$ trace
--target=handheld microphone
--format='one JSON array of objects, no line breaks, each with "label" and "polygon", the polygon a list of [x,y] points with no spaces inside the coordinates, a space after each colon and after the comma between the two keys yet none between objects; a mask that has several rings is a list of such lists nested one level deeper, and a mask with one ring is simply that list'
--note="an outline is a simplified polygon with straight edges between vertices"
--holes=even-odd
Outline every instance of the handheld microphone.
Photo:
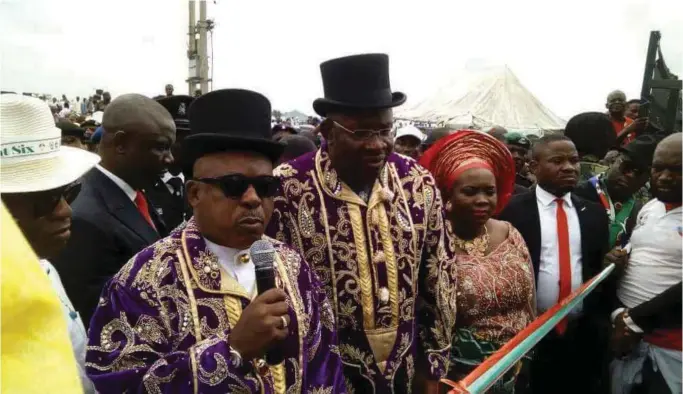
[{"label": "handheld microphone", "polygon": [[[258,293],[262,294],[268,290],[276,287],[275,282],[274,261],[276,252],[273,246],[269,241],[263,240],[258,240],[252,244],[249,250],[250,256],[255,268],[255,276]],[[266,362],[270,365],[276,365],[284,362],[284,355],[279,345],[275,344],[270,348],[266,354]]]}]

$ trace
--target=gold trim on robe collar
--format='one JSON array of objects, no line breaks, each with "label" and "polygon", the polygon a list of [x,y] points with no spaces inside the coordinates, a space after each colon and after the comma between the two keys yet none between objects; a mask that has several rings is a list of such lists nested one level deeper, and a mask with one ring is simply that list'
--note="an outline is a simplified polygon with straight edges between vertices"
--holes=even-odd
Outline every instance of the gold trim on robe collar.
[{"label": "gold trim on robe collar", "polygon": [[[193,217],[188,223],[181,236],[181,244],[184,257],[193,279],[199,288],[203,291],[214,294],[228,294],[245,298],[251,301],[252,298],[244,288],[238,281],[221,269],[217,256],[212,253],[207,247],[203,237],[199,231]],[[187,241],[197,244],[198,251],[192,251],[192,255]],[[261,239],[275,241],[264,235]]]}]

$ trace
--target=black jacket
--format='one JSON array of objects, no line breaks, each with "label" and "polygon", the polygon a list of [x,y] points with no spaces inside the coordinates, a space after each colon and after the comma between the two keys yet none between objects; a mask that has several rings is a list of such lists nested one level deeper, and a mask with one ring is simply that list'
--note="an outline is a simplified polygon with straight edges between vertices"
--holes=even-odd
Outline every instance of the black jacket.
[{"label": "black jacket", "polygon": [[186,202],[185,196],[176,196],[171,193],[162,179],[158,179],[156,183],[152,187],[145,191],[148,198],[154,206],[158,214],[163,220],[169,230],[174,229],[192,216],[191,210]]},{"label": "black jacket", "polygon": [[85,325],[88,326],[97,304],[104,285],[131,257],[166,234],[165,226],[148,199],[150,215],[155,223],[156,230],[149,225],[123,190],[98,169],[94,168],[82,177],[82,190],[72,205],[72,217],[71,236],[64,251],[52,261],[59,273],[68,296],[76,309],[80,314]]},{"label": "black jacket", "polygon": [[[604,257],[608,251],[609,233],[608,221],[602,206],[585,200],[573,194],[571,198],[574,204],[579,219],[581,234],[582,273],[584,283],[602,270]],[[521,234],[525,240],[532,260],[536,280],[537,280],[540,265],[541,243],[541,234],[540,219],[536,196],[535,186],[530,192],[513,196],[509,203],[500,215],[500,219],[510,222]],[[613,286],[608,286],[599,287],[585,299],[584,308],[585,313],[599,313],[606,319],[609,313],[611,305],[611,297],[605,298],[605,292],[613,294]]]}]

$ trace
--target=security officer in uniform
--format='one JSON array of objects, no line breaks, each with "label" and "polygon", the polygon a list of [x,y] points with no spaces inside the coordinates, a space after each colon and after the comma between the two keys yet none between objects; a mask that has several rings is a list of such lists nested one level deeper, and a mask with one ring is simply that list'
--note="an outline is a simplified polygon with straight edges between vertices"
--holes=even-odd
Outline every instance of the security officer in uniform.
[{"label": "security officer in uniform", "polygon": [[169,229],[173,229],[191,217],[191,211],[187,203],[184,193],[184,186],[185,180],[182,171],[182,141],[190,131],[187,113],[194,98],[187,95],[173,95],[156,100],[169,111],[173,117],[176,125],[176,141],[171,148],[174,159],[174,163],[170,165],[166,172],[160,177],[150,190],[146,190],[147,196]]}]

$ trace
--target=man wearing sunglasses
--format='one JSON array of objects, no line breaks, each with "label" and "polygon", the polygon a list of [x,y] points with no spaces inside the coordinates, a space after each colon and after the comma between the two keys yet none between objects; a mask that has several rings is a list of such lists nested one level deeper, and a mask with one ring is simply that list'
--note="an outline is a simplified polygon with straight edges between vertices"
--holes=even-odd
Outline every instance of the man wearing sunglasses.
[{"label": "man wearing sunglasses", "polygon": [[[257,92],[226,88],[198,97],[189,108],[190,133],[183,143],[186,195],[195,215],[169,235],[137,254],[107,285],[89,330],[88,372],[100,393],[144,392],[183,393],[345,393],[332,310],[323,290],[313,271],[295,250],[263,235],[273,209],[273,198],[279,187],[278,179],[273,176],[273,167],[284,147],[270,138],[270,102]],[[257,241],[269,242],[274,248],[273,271],[277,288],[259,293],[256,281],[256,266],[250,248]],[[263,358],[276,344],[284,357],[284,362],[271,366]]]},{"label": "man wearing sunglasses", "polygon": [[79,192],[78,178],[93,167],[99,161],[99,157],[84,150],[61,145],[61,130],[55,126],[50,109],[46,103],[36,98],[11,94],[2,94],[0,100],[0,197],[38,257],[62,305],[62,309],[79,369],[84,392],[94,394],[94,388],[85,373],[86,332],[81,318],[66,294],[59,275],[47,259],[55,258],[65,246],[71,234],[71,203]]},{"label": "man wearing sunglasses", "polygon": [[649,179],[650,166],[657,143],[657,139],[649,135],[642,135],[620,150],[620,154],[607,171],[579,184],[575,190],[576,194],[588,200],[602,205],[610,222],[610,248],[621,247],[627,244],[632,230],[635,225],[638,214],[644,203],[639,197],[639,191],[645,186]]},{"label": "man wearing sunglasses", "polygon": [[392,108],[402,104],[406,98],[403,93],[390,91],[388,56],[383,54],[367,54],[330,60],[321,64],[325,97],[313,102],[314,111],[325,118],[320,127],[325,142],[319,150],[277,167],[276,172],[281,178],[282,189],[275,201],[275,209],[268,233],[293,246],[306,257],[326,286],[326,292],[333,302],[347,384],[357,393],[429,393],[438,391],[438,381],[447,372],[452,329],[455,321],[455,283],[452,254],[444,226],[442,201],[432,176],[412,159],[393,153]]}]

